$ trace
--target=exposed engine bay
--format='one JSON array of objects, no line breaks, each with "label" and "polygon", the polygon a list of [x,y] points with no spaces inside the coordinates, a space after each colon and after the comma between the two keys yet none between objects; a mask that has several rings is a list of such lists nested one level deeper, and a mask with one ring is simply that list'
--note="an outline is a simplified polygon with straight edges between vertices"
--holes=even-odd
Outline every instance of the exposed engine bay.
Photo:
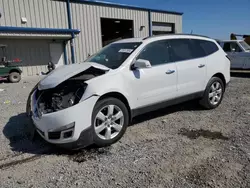
[{"label": "exposed engine bay", "polygon": [[87,85],[84,81],[86,81],[106,73],[106,71],[92,67],[90,67],[90,68],[74,76],[63,82],[54,88],[50,89],[42,90],[37,90],[35,97],[37,101],[37,105],[38,111],[42,114],[46,114],[59,111],[73,106],[78,103],[79,103],[86,89]]}]

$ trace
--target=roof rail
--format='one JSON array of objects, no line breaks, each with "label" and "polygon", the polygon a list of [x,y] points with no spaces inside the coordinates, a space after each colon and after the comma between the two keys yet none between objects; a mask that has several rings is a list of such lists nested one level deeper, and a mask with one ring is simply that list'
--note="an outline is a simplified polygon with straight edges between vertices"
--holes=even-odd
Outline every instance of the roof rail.
[{"label": "roof rail", "polygon": [[159,37],[166,36],[173,36],[171,35],[179,36],[177,35],[184,36],[194,36],[207,38],[212,39],[210,37],[202,35],[194,34],[177,34],[172,33],[168,34],[163,34],[161,35],[149,36],[142,39],[145,40],[151,38]]}]

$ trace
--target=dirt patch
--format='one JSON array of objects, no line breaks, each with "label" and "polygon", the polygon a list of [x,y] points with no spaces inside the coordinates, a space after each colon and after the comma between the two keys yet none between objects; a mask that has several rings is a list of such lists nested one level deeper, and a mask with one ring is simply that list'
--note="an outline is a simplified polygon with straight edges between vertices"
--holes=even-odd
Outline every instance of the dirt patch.
[{"label": "dirt patch", "polygon": [[216,139],[225,140],[229,140],[229,138],[225,136],[223,136],[221,132],[215,132],[207,130],[199,129],[201,130],[190,130],[185,128],[181,128],[178,133],[179,134],[183,135],[189,138],[190,139],[197,139],[198,137],[202,137],[214,140]]}]

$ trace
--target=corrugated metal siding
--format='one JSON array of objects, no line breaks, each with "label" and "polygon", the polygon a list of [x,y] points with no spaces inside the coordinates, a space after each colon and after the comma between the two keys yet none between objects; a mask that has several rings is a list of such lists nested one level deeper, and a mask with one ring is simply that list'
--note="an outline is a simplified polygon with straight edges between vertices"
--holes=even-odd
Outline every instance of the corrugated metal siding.
[{"label": "corrugated metal siding", "polygon": [[[6,26],[27,27],[50,28],[68,28],[67,12],[66,7],[66,3],[62,1],[44,0],[0,0],[0,5],[2,13],[2,16],[0,20],[0,26]],[[22,16],[27,18],[27,23],[22,25],[21,21]]]},{"label": "corrugated metal siding", "polygon": [[50,58],[49,45],[50,41],[44,40],[36,40],[8,39],[1,39],[1,43],[6,45],[8,46],[7,51],[8,55],[8,59],[20,58],[22,61],[21,65],[22,64],[21,68],[23,72],[22,76],[29,76],[38,74],[42,72],[47,72],[47,63],[49,62]]},{"label": "corrugated metal siding", "polygon": [[182,33],[182,16],[180,15],[167,14],[161,13],[152,12],[152,22],[160,22],[175,23],[175,32],[178,33]]},{"label": "corrugated metal siding", "polygon": [[[132,10],[124,8],[117,8],[101,6],[89,5],[77,3],[71,3],[72,24],[74,28],[80,29],[81,33],[77,37],[75,40],[75,44],[76,62],[80,62],[87,58],[87,54],[92,54],[98,51],[102,46],[101,28],[101,24],[100,17],[108,18],[125,19],[134,20],[134,37],[145,37],[149,35],[148,12],[139,10]],[[140,26],[145,26],[144,30],[140,32]]]}]

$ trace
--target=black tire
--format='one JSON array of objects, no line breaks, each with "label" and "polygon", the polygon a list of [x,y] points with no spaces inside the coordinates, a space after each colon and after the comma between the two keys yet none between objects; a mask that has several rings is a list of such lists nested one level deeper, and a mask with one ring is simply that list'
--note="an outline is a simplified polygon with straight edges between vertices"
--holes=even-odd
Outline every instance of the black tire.
[{"label": "black tire", "polygon": [[[203,95],[202,99],[200,100],[200,104],[206,109],[212,109],[217,108],[220,104],[223,98],[225,90],[225,86],[223,82],[220,78],[216,77],[212,77],[208,83]],[[220,99],[218,100],[216,104],[212,104],[212,103],[209,97],[209,94],[211,90],[212,85],[216,83],[217,81],[220,84],[222,91]]]},{"label": "black tire", "polygon": [[[103,147],[111,145],[119,141],[124,134],[126,130],[129,123],[129,113],[127,108],[125,104],[119,100],[115,98],[110,97],[108,98],[104,98],[97,102],[94,108],[92,115],[92,125],[93,137],[94,145],[96,145],[98,147]],[[116,136],[112,139],[107,140],[100,138],[97,134],[95,130],[95,120],[97,115],[99,111],[107,105],[115,105],[120,108],[120,109],[123,113],[124,121],[122,128],[117,136]]]},{"label": "black tire", "polygon": [[14,83],[18,83],[21,79],[21,74],[17,72],[11,72],[8,77],[9,82]]}]

